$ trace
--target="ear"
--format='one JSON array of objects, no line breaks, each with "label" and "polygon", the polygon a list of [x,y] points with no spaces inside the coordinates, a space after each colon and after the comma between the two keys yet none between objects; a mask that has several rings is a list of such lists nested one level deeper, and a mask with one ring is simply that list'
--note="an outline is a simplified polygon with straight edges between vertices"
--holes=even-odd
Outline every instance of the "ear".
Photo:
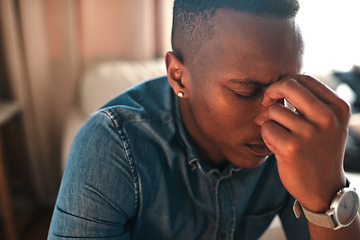
[{"label": "ear", "polygon": [[167,77],[170,84],[173,89],[174,92],[177,96],[180,92],[184,94],[183,95],[182,98],[186,96],[184,82],[184,75],[185,67],[182,63],[176,56],[173,52],[167,52],[165,56],[166,67],[167,71]]}]

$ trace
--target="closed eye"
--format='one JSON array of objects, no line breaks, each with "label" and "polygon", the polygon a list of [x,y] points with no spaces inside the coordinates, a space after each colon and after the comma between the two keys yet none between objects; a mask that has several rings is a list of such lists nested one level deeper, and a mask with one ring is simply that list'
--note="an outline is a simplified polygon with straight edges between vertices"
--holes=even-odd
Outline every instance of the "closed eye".
[{"label": "closed eye", "polygon": [[236,96],[240,98],[246,99],[250,99],[258,95],[261,90],[261,88],[259,88],[254,91],[246,93],[244,92],[238,92],[234,90],[231,90],[235,95]]}]

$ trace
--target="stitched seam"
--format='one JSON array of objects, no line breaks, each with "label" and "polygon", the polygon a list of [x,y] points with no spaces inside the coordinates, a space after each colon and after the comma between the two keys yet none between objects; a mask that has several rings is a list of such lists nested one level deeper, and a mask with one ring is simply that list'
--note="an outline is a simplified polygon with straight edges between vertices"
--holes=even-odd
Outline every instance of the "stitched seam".
[{"label": "stitched seam", "polygon": [[234,239],[235,228],[236,216],[235,201],[234,194],[230,185],[229,181],[226,182],[226,186],[229,196],[229,197],[231,208],[231,212],[232,218],[231,216],[232,222],[230,235],[230,239]]},{"label": "stitched seam", "polygon": [[217,217],[216,221],[216,225],[214,234],[214,238],[216,239],[218,232],[220,220],[220,216],[219,201],[218,191],[219,185],[222,179],[221,178],[217,180],[215,188],[216,207],[216,217]]},{"label": "stitched seam", "polygon": [[125,151],[126,159],[129,165],[132,174],[134,187],[135,194],[134,199],[135,202],[134,211],[138,217],[139,211],[141,198],[140,197],[141,194],[139,186],[140,186],[140,180],[136,167],[130,147],[130,145],[127,139],[129,138],[126,135],[125,131],[119,122],[118,118],[116,118],[116,114],[110,109],[105,109],[101,111],[108,116],[111,120],[116,129],[122,143],[123,147]]}]

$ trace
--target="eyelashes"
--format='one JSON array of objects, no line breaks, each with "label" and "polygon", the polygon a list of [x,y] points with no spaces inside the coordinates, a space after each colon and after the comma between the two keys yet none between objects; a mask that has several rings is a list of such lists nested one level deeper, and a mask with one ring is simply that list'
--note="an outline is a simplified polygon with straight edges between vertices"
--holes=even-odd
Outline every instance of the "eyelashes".
[{"label": "eyelashes", "polygon": [[250,93],[240,93],[236,91],[232,90],[231,90],[235,95],[236,96],[243,99],[251,99],[257,96],[261,91],[261,89],[258,89]]}]

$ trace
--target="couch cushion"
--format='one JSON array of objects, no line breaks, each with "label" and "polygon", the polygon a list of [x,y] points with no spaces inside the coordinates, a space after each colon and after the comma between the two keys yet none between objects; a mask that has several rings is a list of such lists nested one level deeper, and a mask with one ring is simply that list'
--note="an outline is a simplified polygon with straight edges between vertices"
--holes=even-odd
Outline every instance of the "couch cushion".
[{"label": "couch cushion", "polygon": [[111,61],[102,63],[86,71],[81,81],[79,86],[78,105],[80,113],[85,117],[89,116],[94,111],[115,96],[130,87],[143,81],[167,74],[164,59],[155,59],[153,60],[132,62],[124,61]]}]

